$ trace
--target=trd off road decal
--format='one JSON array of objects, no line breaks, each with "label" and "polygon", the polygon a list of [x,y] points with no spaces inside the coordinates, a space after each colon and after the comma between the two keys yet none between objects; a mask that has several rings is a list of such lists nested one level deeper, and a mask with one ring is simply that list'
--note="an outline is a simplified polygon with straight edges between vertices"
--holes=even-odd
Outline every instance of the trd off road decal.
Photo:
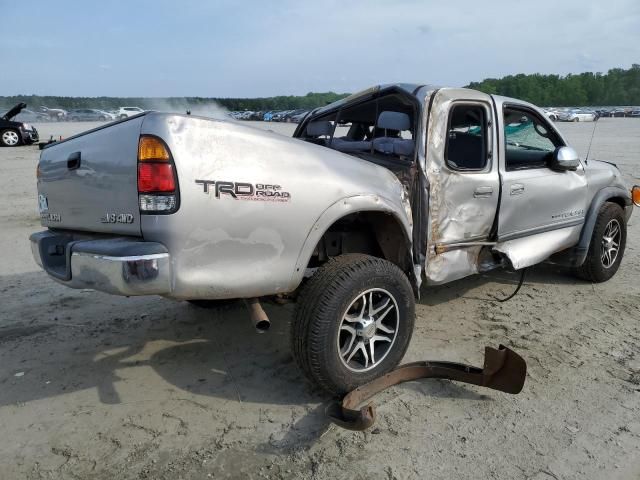
[{"label": "trd off road decal", "polygon": [[552,219],[563,219],[581,216],[585,215],[584,214],[584,209],[581,209],[577,210],[573,210],[568,212],[564,212],[557,214],[551,216]]},{"label": "trd off road decal", "polygon": [[281,185],[269,184],[221,181],[203,180],[195,180],[196,184],[203,185],[203,193],[208,194],[213,193],[217,199],[224,195],[237,200],[283,202],[289,202],[291,198],[290,193],[282,190]]}]

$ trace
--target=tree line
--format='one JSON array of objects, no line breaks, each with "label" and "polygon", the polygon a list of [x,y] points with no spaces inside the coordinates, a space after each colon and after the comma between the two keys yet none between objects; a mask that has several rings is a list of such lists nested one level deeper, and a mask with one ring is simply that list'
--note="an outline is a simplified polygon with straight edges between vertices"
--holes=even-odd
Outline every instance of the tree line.
[{"label": "tree line", "polygon": [[[559,75],[529,74],[510,75],[499,79],[492,78],[470,83],[467,87],[489,93],[519,98],[541,106],[640,106],[640,64],[633,64],[630,69],[614,68],[605,73],[586,72],[578,74]],[[31,108],[36,108],[42,105],[66,109],[81,108],[115,109],[121,106],[136,106],[146,109],[159,109],[158,105],[177,110],[209,106],[213,101],[231,111],[259,111],[301,109],[310,109],[324,105],[346,97],[347,93],[326,92],[322,93],[310,92],[303,96],[281,96],[257,98],[229,98],[183,97],[156,98],[150,97],[74,97],[23,95],[0,97],[0,105],[8,107],[20,102],[25,102]]]},{"label": "tree line", "polygon": [[527,75],[521,74],[508,76],[498,79],[490,78],[477,82],[470,83],[468,87],[492,94],[497,94],[522,99],[540,106],[640,106],[640,64],[634,64],[628,69],[614,68],[605,73],[586,72],[578,74],[569,74],[565,76],[535,74]]}]

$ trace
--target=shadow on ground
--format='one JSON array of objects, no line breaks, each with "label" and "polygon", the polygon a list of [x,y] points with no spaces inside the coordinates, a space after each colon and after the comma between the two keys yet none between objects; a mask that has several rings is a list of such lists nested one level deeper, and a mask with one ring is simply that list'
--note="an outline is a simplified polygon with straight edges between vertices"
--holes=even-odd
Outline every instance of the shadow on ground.
[{"label": "shadow on ground", "polygon": [[[419,303],[430,306],[435,306],[458,298],[462,298],[485,301],[494,301],[509,296],[515,289],[520,279],[521,271],[515,272],[509,272],[502,270],[498,270],[468,277],[447,284],[423,288],[421,292],[421,299]],[[566,285],[586,283],[575,277],[569,269],[548,264],[541,264],[527,269],[525,280],[521,292],[526,294],[527,286],[544,285]],[[485,295],[470,292],[489,283],[492,287],[491,291]]]},{"label": "shadow on ground", "polygon": [[[263,335],[256,334],[241,303],[230,307],[205,309],[156,297],[126,299],[93,292],[77,292],[53,283],[42,272],[0,278],[0,290],[7,298],[0,325],[0,405],[17,404],[95,388],[102,404],[118,404],[122,402],[116,386],[129,368],[148,367],[173,387],[193,394],[246,403],[291,405],[320,404],[291,426],[291,438],[300,438],[299,432],[304,429],[312,442],[328,425],[324,411],[331,399],[311,386],[300,374],[289,353],[289,324],[294,308],[267,305],[266,309],[272,320],[272,331]],[[519,276],[503,272],[460,280],[448,285],[423,290],[422,304],[435,305],[469,295],[469,290],[491,283],[496,286],[496,295],[509,294],[517,283]],[[426,395],[483,400],[487,398],[459,385],[436,381],[418,382],[407,387]],[[545,265],[530,270],[524,287],[540,284],[563,284],[578,282],[565,271]],[[156,382],[150,395],[164,395]],[[133,381],[141,382],[141,375]],[[137,388],[146,389],[142,383]]]}]

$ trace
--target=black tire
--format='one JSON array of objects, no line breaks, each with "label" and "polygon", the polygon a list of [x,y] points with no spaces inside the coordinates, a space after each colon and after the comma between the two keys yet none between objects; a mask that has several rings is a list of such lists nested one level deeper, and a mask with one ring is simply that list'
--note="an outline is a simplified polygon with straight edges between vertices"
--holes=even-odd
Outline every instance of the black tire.
[{"label": "black tire", "polygon": [[[406,275],[394,264],[383,259],[361,254],[346,254],[331,259],[315,273],[301,291],[291,325],[291,349],[296,362],[308,379],[331,394],[341,395],[390,371],[401,361],[409,344],[413,332],[415,311],[415,300],[412,287]],[[388,295],[398,313],[385,318],[395,321],[395,335],[380,360],[374,361],[369,369],[364,371],[352,371],[340,354],[341,324],[349,309],[363,294],[368,296],[373,289],[373,294]],[[378,329],[377,325],[372,334],[377,336]],[[353,335],[354,340],[364,338]]]},{"label": "black tire", "polygon": [[0,145],[7,147],[19,146],[23,143],[21,136],[19,132],[13,129],[5,129],[0,131]]},{"label": "black tire", "polygon": [[[618,205],[614,203],[606,202],[601,208],[598,214],[592,235],[588,252],[585,262],[581,266],[576,268],[575,272],[578,277],[591,282],[598,283],[605,282],[614,276],[619,267],[625,251],[627,231],[624,213],[623,209]],[[620,234],[618,243],[618,249],[615,258],[611,264],[607,266],[609,258],[606,257],[605,246],[605,235],[609,226],[613,221],[618,223],[620,230]]]}]

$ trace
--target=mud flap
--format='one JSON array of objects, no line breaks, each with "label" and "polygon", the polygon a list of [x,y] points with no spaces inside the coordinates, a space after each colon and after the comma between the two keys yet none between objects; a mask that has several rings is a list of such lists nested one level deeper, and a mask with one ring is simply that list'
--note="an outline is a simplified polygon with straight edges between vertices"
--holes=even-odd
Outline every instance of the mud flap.
[{"label": "mud flap", "polygon": [[372,426],[375,421],[375,407],[373,403],[369,403],[361,408],[357,408],[378,393],[390,387],[405,382],[425,378],[435,378],[452,380],[485,387],[511,394],[517,394],[522,390],[526,375],[526,364],[523,358],[505,346],[500,345],[498,349],[490,347],[485,347],[484,368],[480,368],[452,362],[430,361],[416,362],[402,365],[385,375],[357,388],[346,395],[340,403],[334,403],[327,408],[327,414],[331,421],[341,427],[351,430],[362,431]]}]

